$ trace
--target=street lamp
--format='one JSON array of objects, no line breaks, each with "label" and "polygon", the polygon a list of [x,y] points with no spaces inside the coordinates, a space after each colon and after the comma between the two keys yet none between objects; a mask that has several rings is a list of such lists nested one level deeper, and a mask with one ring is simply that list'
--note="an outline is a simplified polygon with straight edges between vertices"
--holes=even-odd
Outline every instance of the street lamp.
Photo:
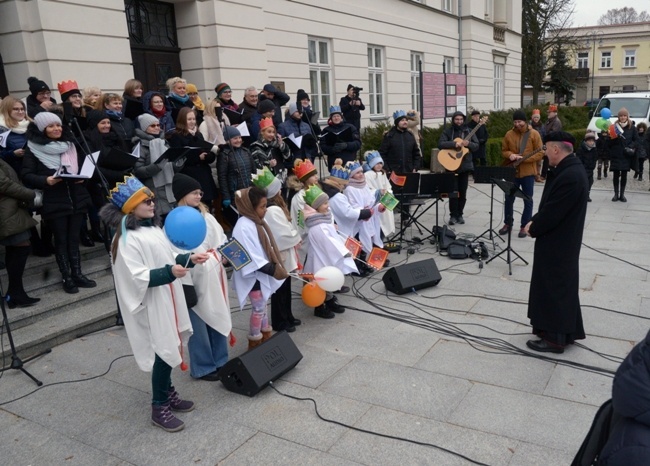
[{"label": "street lamp", "polygon": [[594,95],[595,61],[595,55],[596,41],[601,47],[603,40],[602,38],[603,34],[601,31],[593,31],[587,35],[586,43],[587,47],[592,47],[592,59],[591,82],[591,89],[590,108],[593,104]]}]

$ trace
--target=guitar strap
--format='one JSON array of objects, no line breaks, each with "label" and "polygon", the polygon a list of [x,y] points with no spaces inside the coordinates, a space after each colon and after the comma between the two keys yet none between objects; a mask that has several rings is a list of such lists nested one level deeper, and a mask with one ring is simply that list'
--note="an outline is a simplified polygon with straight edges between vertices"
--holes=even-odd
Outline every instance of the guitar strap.
[{"label": "guitar strap", "polygon": [[520,148],[519,155],[523,155],[525,152],[525,150],[529,136],[531,131],[529,130],[523,134],[520,144]]}]

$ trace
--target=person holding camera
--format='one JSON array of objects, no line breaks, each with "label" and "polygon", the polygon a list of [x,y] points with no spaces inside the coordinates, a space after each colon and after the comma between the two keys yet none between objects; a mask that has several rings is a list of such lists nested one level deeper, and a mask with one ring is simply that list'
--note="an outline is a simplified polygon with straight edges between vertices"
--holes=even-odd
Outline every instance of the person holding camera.
[{"label": "person holding camera", "polygon": [[365,106],[361,100],[359,94],[364,89],[348,83],[347,90],[347,95],[341,98],[339,105],[342,111],[342,114],[346,122],[354,126],[359,131],[360,129],[361,111],[365,110]]}]

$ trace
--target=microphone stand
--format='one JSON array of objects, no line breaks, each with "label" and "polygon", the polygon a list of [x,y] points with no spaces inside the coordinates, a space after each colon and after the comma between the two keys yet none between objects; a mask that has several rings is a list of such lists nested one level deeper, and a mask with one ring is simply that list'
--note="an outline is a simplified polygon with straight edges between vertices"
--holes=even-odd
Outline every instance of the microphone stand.
[{"label": "microphone stand", "polygon": [[320,146],[319,139],[316,134],[311,123],[311,120],[306,118],[307,116],[305,111],[302,111],[301,121],[304,119],[308,126],[311,134],[314,139],[316,145],[317,151],[316,158],[320,159],[319,160],[318,172],[320,181],[322,182],[323,176],[323,161],[324,155],[322,151]]},{"label": "microphone stand", "polygon": [[[70,126],[74,123],[75,126],[83,143],[83,147],[75,135],[73,130],[71,131],[76,144],[80,146],[86,153],[86,157],[89,157],[95,168],[95,171],[98,175],[105,197],[109,197],[110,191],[108,187],[108,183],[105,177],[98,167],[96,162],[93,157],[87,141],[82,132],[76,117],[71,117]],[[104,229],[104,238],[105,242],[104,245],[111,261],[112,261],[110,244],[111,244],[112,235],[109,227],[105,224]],[[118,300],[117,299],[117,295],[115,295],[116,300],[117,312],[116,321],[115,325],[120,326],[124,325]],[[115,285],[115,280],[113,275],[112,275],[114,283]],[[79,335],[80,337],[85,335]]]}]

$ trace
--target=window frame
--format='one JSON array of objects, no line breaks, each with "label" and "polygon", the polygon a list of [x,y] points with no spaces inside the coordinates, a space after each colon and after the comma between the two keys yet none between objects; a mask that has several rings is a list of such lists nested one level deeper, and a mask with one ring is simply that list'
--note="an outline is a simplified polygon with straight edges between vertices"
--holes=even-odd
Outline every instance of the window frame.
[{"label": "window frame", "polygon": [[[320,119],[327,119],[329,115],[329,110],[332,103],[332,60],[331,43],[330,39],[310,36],[308,39],[308,46],[307,50],[308,54],[309,76],[312,108],[314,112],[320,112]],[[322,55],[321,44],[324,44],[326,48],[326,62],[322,63]],[[326,82],[328,88],[326,93],[323,90],[322,82]],[[312,42],[314,45],[314,61],[312,61]],[[316,80],[311,77],[314,72],[316,76]],[[326,80],[323,81],[323,74],[326,74]]]},{"label": "window frame", "polygon": [[[624,57],[623,68],[636,68],[636,49],[625,49],[624,52]],[[631,63],[628,63],[628,59],[630,59],[629,62]],[[632,53],[629,56],[628,53]]]},{"label": "window frame", "polygon": [[[373,45],[367,45],[368,59],[368,74],[369,84],[368,93],[370,117],[384,117],[386,112],[385,105],[385,51],[384,47]],[[378,51],[380,63],[378,67],[376,61]],[[377,87],[382,87],[378,92]]]},{"label": "window frame", "polygon": [[[591,52],[587,51],[587,52],[582,51],[584,52],[578,52],[576,58],[577,68],[581,69],[582,68],[589,68],[589,64],[590,54]],[[585,56],[580,56],[582,55],[587,55]],[[585,66],[580,66],[583,65]]]},{"label": "window frame", "polygon": [[422,62],[422,68],[424,65],[424,54],[421,52],[410,51],[411,65],[411,107],[419,112],[421,111],[420,106],[420,71],[418,68],[420,62]]},{"label": "window frame", "polygon": [[612,67],[612,51],[601,51],[600,68],[601,69],[611,69]]},{"label": "window frame", "polygon": [[505,83],[505,64],[497,63],[493,63],[493,93],[494,91],[493,106],[494,110],[504,110]]}]

